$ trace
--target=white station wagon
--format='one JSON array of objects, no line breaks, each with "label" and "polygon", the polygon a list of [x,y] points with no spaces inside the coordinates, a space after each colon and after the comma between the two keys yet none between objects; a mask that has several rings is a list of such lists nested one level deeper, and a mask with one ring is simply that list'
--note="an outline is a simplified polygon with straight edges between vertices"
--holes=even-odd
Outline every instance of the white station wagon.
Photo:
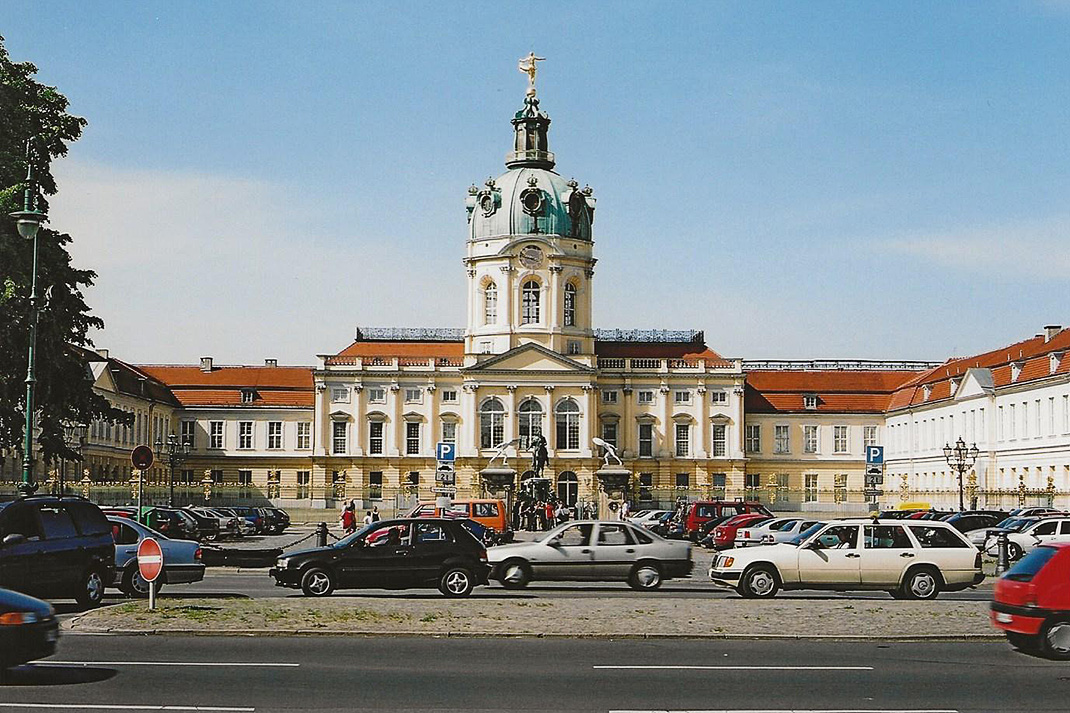
[{"label": "white station wagon", "polygon": [[736,589],[744,598],[772,598],[780,589],[885,590],[897,598],[932,599],[940,592],[965,589],[983,581],[980,552],[952,526],[940,521],[875,520],[841,521],[815,525],[789,542],[726,552],[714,558],[709,571],[710,579],[718,585]]}]

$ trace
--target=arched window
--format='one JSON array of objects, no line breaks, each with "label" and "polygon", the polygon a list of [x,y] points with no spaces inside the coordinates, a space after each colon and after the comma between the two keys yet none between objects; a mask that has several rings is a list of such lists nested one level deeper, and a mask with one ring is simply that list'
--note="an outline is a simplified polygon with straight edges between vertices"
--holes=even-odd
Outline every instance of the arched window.
[{"label": "arched window", "polygon": [[529,398],[519,405],[519,436],[521,440],[520,448],[525,449],[530,447],[531,439],[542,434],[543,410],[541,405],[535,398]]},{"label": "arched window", "polygon": [[564,290],[564,310],[563,314],[564,322],[564,326],[569,327],[575,326],[576,308],[576,289],[575,285],[571,283],[566,283]]},{"label": "arched window", "polygon": [[580,410],[578,404],[570,398],[561,401],[556,408],[556,440],[555,447],[560,450],[578,450],[580,446],[580,428],[579,424]]},{"label": "arched window", "polygon": [[560,474],[557,481],[557,493],[558,497],[566,506],[571,507],[576,505],[578,497],[578,479],[575,473],[569,471],[565,471]]},{"label": "arched window", "polygon": [[481,448],[487,449],[496,447],[504,441],[504,420],[505,408],[497,398],[490,398],[481,406],[480,414]]},{"label": "arched window", "polygon": [[540,284],[535,280],[527,280],[522,287],[522,324],[527,324],[538,323],[540,320]]},{"label": "arched window", "polygon": [[497,321],[497,311],[498,295],[497,288],[494,282],[488,282],[485,288],[484,295],[484,324],[495,324]]}]

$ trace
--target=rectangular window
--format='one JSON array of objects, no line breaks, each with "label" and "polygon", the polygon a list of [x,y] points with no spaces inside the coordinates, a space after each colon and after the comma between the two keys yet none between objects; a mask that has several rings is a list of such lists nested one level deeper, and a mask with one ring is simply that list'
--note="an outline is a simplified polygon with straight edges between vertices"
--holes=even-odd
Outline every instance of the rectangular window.
[{"label": "rectangular window", "polygon": [[815,395],[805,395],[803,398],[804,408],[809,409],[816,409],[818,405],[818,397]]},{"label": "rectangular window", "polygon": [[638,440],[640,457],[652,457],[653,453],[653,428],[652,424],[639,424]]},{"label": "rectangular window", "polygon": [[350,425],[344,421],[333,421],[331,424],[331,453],[337,453],[341,454],[346,452],[346,431]]},{"label": "rectangular window", "polygon": [[446,443],[456,443],[456,431],[457,423],[454,421],[442,421],[442,441]]},{"label": "rectangular window", "polygon": [[615,448],[617,447],[617,424],[614,420],[613,422],[604,422],[602,425],[602,439]]},{"label": "rectangular window", "polygon": [[[195,430],[196,422],[191,420],[185,420],[180,423],[181,443],[187,445],[191,448],[195,448]],[[140,431],[140,423],[138,423],[138,431]]]},{"label": "rectangular window", "polygon": [[690,424],[675,424],[675,453],[677,457],[688,457],[690,453],[689,442]]},{"label": "rectangular window", "polygon": [[674,391],[674,400],[675,404],[679,405],[691,403],[691,391]]},{"label": "rectangular window", "polygon": [[579,430],[579,415],[576,413],[569,413],[565,414],[558,414],[556,422],[556,448],[564,450],[575,450],[580,447]]},{"label": "rectangular window", "polygon": [[746,425],[746,450],[750,453],[760,453],[761,449],[761,425]]},{"label": "rectangular window", "polygon": [[458,391],[450,389],[442,390],[441,399],[443,403],[457,403],[458,399]]},{"label": "rectangular window", "polygon": [[567,340],[567,354],[572,355],[579,355],[581,352],[581,342],[578,340]]},{"label": "rectangular window", "polygon": [[406,455],[418,455],[420,452],[420,422],[406,422]]},{"label": "rectangular window", "polygon": [[224,480],[224,475],[222,469],[214,469],[210,471],[212,483],[216,485],[223,484]]},{"label": "rectangular window", "polygon": [[209,448],[216,449],[220,449],[224,448],[224,421],[210,421],[210,433]]},{"label": "rectangular window", "polygon": [[1037,398],[1034,403],[1034,437],[1040,437],[1043,435],[1042,424],[1042,417],[1041,400]]},{"label": "rectangular window", "polygon": [[712,473],[712,486],[716,489],[725,489],[727,486],[727,475],[724,473]]},{"label": "rectangular window", "polygon": [[849,447],[848,426],[834,426],[834,453],[848,453]]},{"label": "rectangular window", "polygon": [[722,424],[714,424],[712,427],[712,457],[724,457],[726,454],[726,425]]},{"label": "rectangular window", "polygon": [[311,446],[311,422],[297,422],[297,437],[296,446],[298,450],[309,449]]},{"label": "rectangular window", "polygon": [[1063,433],[1070,432],[1070,395],[1063,395],[1062,400],[1062,429]]},{"label": "rectangular window", "polygon": [[479,344],[479,353],[484,354],[491,354],[493,350],[493,342],[490,340],[482,340]]},{"label": "rectangular window", "polygon": [[690,487],[690,473],[676,473],[675,476],[675,486],[680,489],[686,489]]},{"label": "rectangular window", "polygon": [[997,413],[997,441],[1002,441],[1004,438],[1004,433],[1005,415],[1003,406],[999,406]]},{"label": "rectangular window", "polygon": [[653,473],[639,473],[639,500],[646,502],[652,501]]},{"label": "rectangular window", "polygon": [[491,284],[485,289],[484,296],[484,324],[495,324],[497,321],[497,308],[498,298],[496,285]]},{"label": "rectangular window", "polygon": [[1016,404],[1009,404],[1008,425],[1008,440],[1016,440]]},{"label": "rectangular window", "polygon": [[818,453],[818,426],[814,425],[803,425],[804,445],[804,453],[813,454]]},{"label": "rectangular window", "polygon": [[420,403],[422,400],[422,388],[405,388],[405,403]]},{"label": "rectangular window", "polygon": [[788,426],[777,425],[773,427],[773,453],[791,453],[791,437],[788,431]]},{"label": "rectangular window", "polygon": [[385,393],[385,389],[381,387],[372,387],[368,389],[368,397],[369,403],[378,404],[385,403],[386,399]]},{"label": "rectangular window", "polygon": [[1051,436],[1055,435],[1055,398],[1050,396],[1048,404],[1048,435]]},{"label": "rectangular window", "polygon": [[728,400],[728,392],[721,390],[712,390],[711,393],[711,404],[718,404],[722,405],[727,404]]},{"label": "rectangular window", "polygon": [[371,421],[369,424],[369,453],[375,455],[381,455],[384,450],[384,423],[381,421]]},{"label": "rectangular window", "polygon": [[368,483],[368,498],[371,500],[382,500],[383,478],[383,472],[369,472]]},{"label": "rectangular window", "polygon": [[278,421],[273,421],[268,423],[268,449],[282,449],[283,445],[283,423]]},{"label": "rectangular window", "polygon": [[[868,425],[864,426],[863,435],[863,442],[864,446],[877,445],[877,426],[873,425]],[[934,425],[935,427],[935,420]]]},{"label": "rectangular window", "polygon": [[304,470],[300,470],[296,472],[297,484],[297,498],[302,499],[310,497],[310,471]]},{"label": "rectangular window", "polygon": [[641,390],[637,392],[637,402],[641,405],[650,405],[654,403],[654,391],[650,390]]},{"label": "rectangular window", "polygon": [[247,487],[252,485],[252,470],[238,470],[238,484],[241,486],[245,486]]},{"label": "rectangular window", "polygon": [[805,474],[804,501],[807,502],[816,502],[818,499],[818,474]]},{"label": "rectangular window", "polygon": [[253,422],[249,421],[241,421],[239,424],[239,438],[238,449],[253,449]]},{"label": "rectangular window", "polygon": [[614,404],[618,403],[618,392],[615,390],[602,390],[602,402],[605,404]]},{"label": "rectangular window", "polygon": [[331,394],[331,402],[336,403],[349,402],[350,399],[348,387],[332,387],[330,392]]},{"label": "rectangular window", "polygon": [[191,469],[182,469],[180,475],[179,482],[186,485],[194,485],[194,471]]},{"label": "rectangular window", "polygon": [[760,474],[756,473],[745,473],[745,487],[752,490],[760,487]]}]

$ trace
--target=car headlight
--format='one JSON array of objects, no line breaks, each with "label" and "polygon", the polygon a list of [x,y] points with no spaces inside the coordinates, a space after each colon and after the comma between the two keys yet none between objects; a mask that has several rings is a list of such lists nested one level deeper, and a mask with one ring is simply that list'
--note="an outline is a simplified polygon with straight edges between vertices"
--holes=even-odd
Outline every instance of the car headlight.
[{"label": "car headlight", "polygon": [[291,560],[288,558],[281,558],[277,560],[276,566],[281,569],[285,569],[291,567]]}]

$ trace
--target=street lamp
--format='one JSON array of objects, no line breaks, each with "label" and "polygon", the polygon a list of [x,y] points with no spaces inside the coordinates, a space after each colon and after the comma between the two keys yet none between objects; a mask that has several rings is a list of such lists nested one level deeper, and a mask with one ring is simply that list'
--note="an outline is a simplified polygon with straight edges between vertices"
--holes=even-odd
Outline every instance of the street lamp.
[{"label": "street lamp", "polygon": [[33,149],[32,140],[27,140],[26,152],[27,160],[27,171],[23,210],[8,214],[16,221],[18,233],[25,239],[33,242],[31,291],[29,301],[31,310],[26,387],[24,438],[24,446],[22,464],[22,481],[18,487],[19,496],[26,497],[33,494],[39,486],[33,482],[33,439],[34,417],[35,355],[36,339],[40,308],[40,301],[37,294],[38,232],[40,227],[47,219],[47,215],[36,210],[37,196],[37,186],[33,168]]},{"label": "street lamp", "polygon": [[[63,426],[64,434],[64,442],[68,449],[75,450],[80,454],[83,446],[85,437],[88,430],[88,425],[81,423],[68,423]],[[67,459],[68,458],[64,457],[61,465],[60,482],[60,495],[65,495],[65,475]]]},{"label": "street lamp", "polygon": [[979,450],[975,443],[968,449],[963,439],[959,437],[953,447],[946,443],[943,452],[948,465],[958,473],[959,502],[960,511],[965,510],[964,503],[964,473],[970,469],[976,461],[979,455]]},{"label": "street lamp", "polygon": [[189,442],[172,433],[168,434],[166,442],[158,437],[155,444],[155,450],[158,455],[166,458],[169,466],[169,492],[168,507],[174,507],[174,469],[187,460],[191,451],[191,446]]}]

